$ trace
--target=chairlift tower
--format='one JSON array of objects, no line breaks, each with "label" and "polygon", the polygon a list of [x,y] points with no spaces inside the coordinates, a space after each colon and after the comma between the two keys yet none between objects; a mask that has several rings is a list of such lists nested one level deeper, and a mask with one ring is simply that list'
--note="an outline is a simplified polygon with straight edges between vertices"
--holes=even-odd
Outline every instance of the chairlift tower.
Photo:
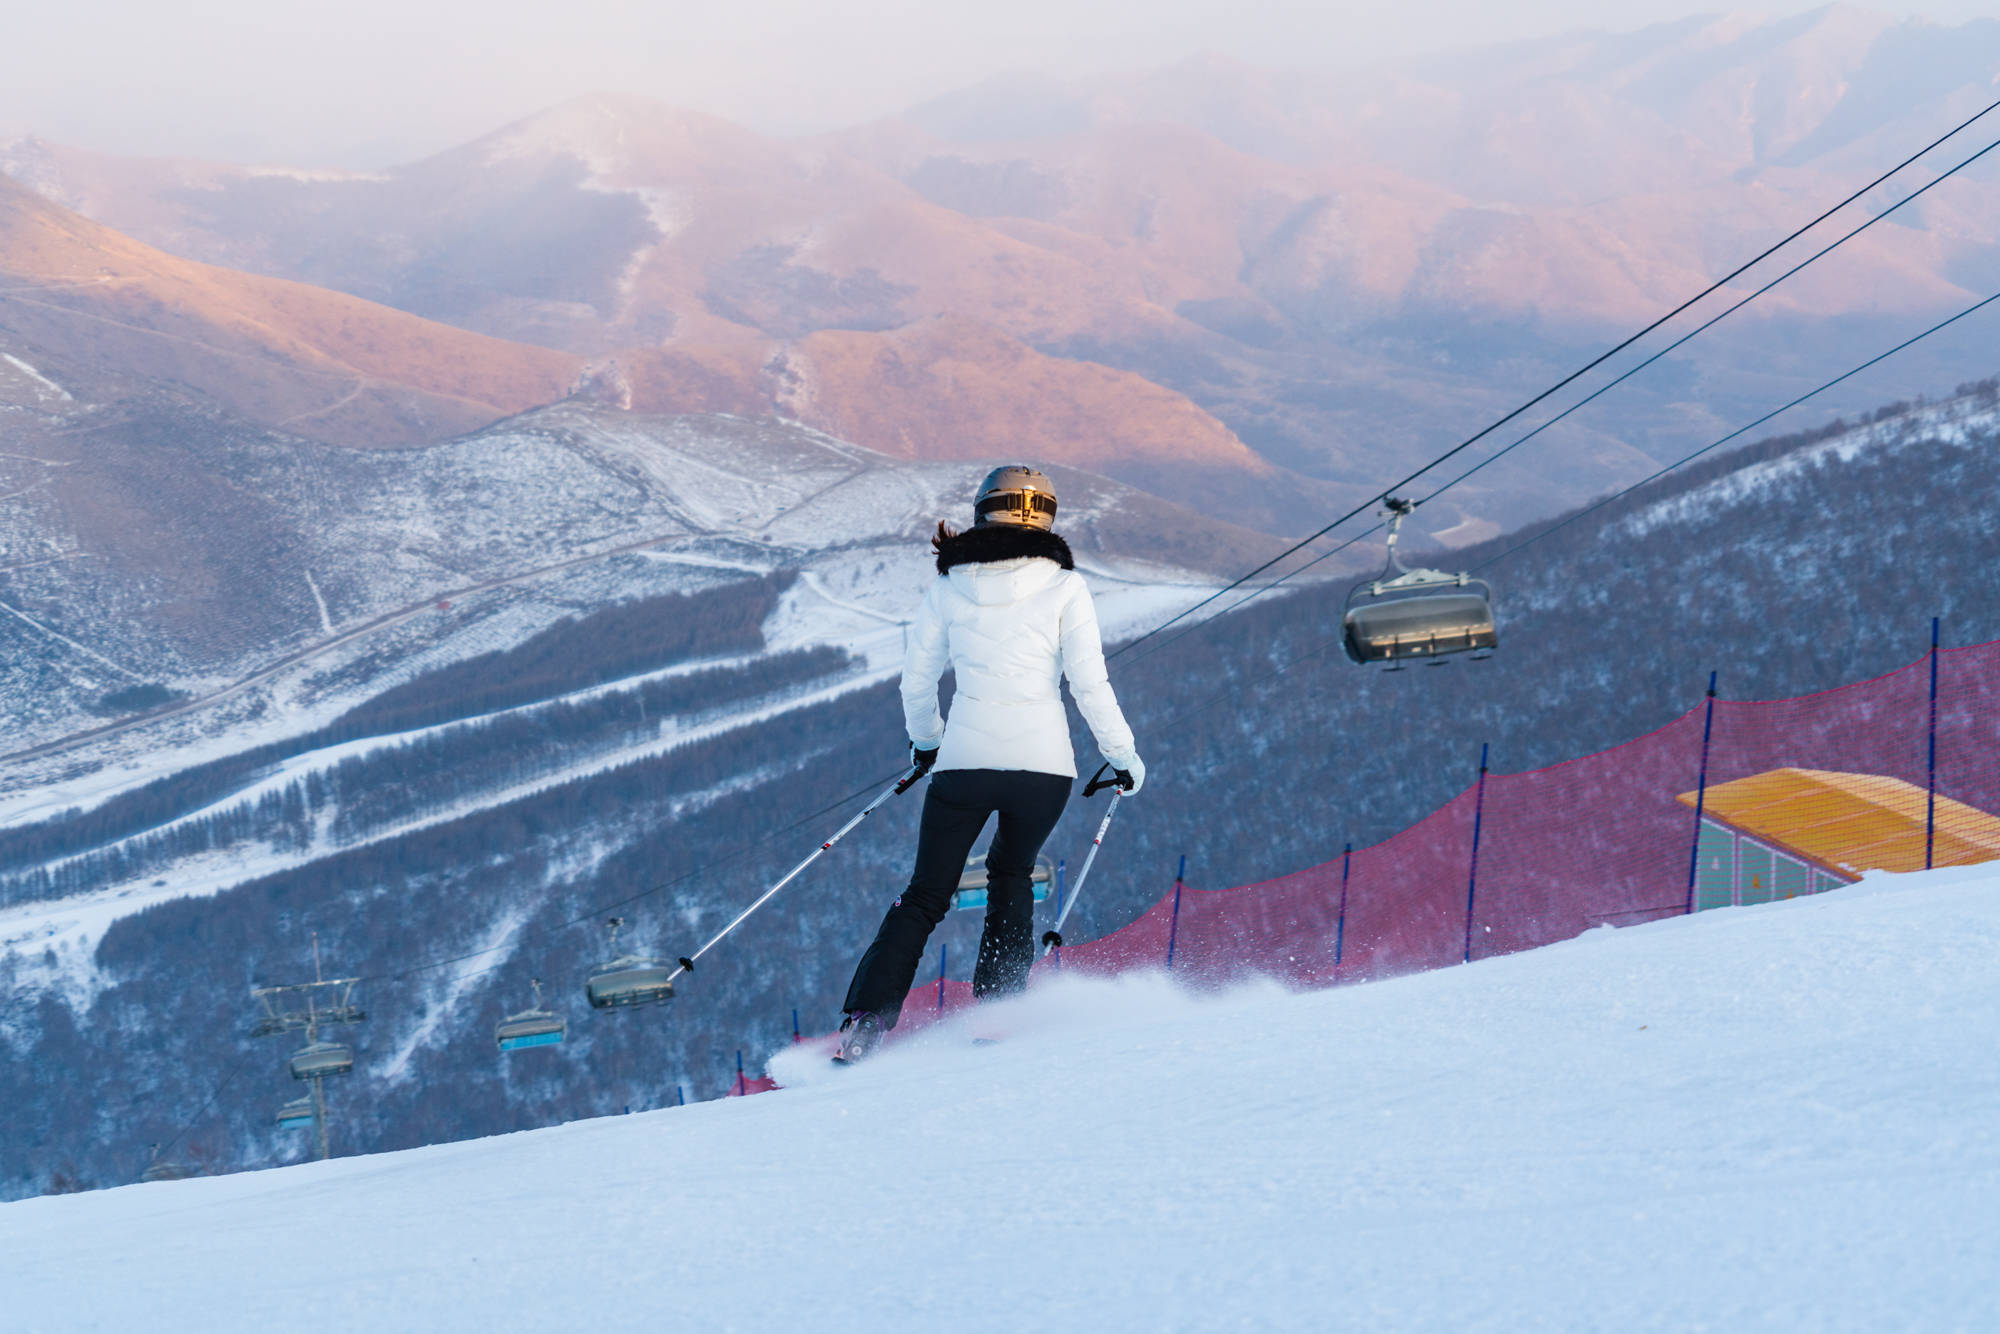
[{"label": "chairlift tower", "polygon": [[263,1010],[251,1031],[253,1038],[302,1031],[308,1042],[288,1058],[292,1078],[309,1082],[318,1159],[330,1158],[328,1116],[324,1092],[324,1079],[352,1073],[353,1050],[345,1044],[321,1041],[320,1031],[323,1026],[359,1023],[367,1017],[365,1011],[352,1003],[351,993],[360,978],[323,978],[317,936],[314,932],[315,979],[309,982],[254,988],[252,994]]}]

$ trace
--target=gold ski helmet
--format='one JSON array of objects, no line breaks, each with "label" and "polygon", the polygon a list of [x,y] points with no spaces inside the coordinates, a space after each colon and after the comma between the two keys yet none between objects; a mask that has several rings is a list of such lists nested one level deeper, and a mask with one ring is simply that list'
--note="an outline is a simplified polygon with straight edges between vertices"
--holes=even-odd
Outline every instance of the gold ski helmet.
[{"label": "gold ski helmet", "polygon": [[1050,530],[1058,506],[1050,479],[1040,471],[1024,465],[1010,465],[994,469],[982,483],[975,500],[975,525],[1005,524]]}]

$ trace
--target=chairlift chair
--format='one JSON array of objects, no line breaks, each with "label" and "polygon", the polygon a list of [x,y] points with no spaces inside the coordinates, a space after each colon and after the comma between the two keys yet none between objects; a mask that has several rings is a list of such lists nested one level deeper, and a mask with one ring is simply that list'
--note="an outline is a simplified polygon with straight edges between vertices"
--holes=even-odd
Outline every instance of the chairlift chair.
[{"label": "chairlift chair", "polygon": [[317,1041],[292,1053],[289,1063],[292,1078],[300,1080],[346,1075],[352,1072],[354,1061],[352,1048],[345,1044]]},{"label": "chairlift chair", "polygon": [[[958,889],[953,893],[951,906],[955,909],[985,908],[988,904],[987,854],[983,853],[970,860],[961,876]],[[1045,857],[1037,859],[1031,873],[1031,890],[1034,902],[1040,903],[1048,898],[1054,874],[1053,864]]]},{"label": "chairlift chair", "polygon": [[314,1117],[314,1108],[312,1098],[308,1095],[285,1103],[278,1109],[274,1119],[277,1125],[288,1128],[304,1128],[310,1126]]},{"label": "chairlift chair", "polygon": [[504,1052],[561,1043],[566,1035],[566,1018],[541,1007],[541,979],[531,979],[536,1002],[533,1008],[506,1017],[496,1026],[495,1035],[498,1048]]},{"label": "chairlift chair", "polygon": [[1343,607],[1343,643],[1348,656],[1356,663],[1386,662],[1396,671],[1409,659],[1424,658],[1436,666],[1447,655],[1469,652],[1482,661],[1498,646],[1489,584],[1466,574],[1403,567],[1395,551],[1401,525],[1416,506],[1409,499],[1387,498],[1384,512],[1390,516],[1386,568],[1374,579],[1355,585]]},{"label": "chairlift chair", "polygon": [[[615,957],[601,966],[589,977],[586,990],[589,1003],[593,1009],[619,1008],[662,1002],[671,998],[674,994],[671,978],[675,970],[674,962],[634,953]],[[625,921],[621,916],[608,920],[614,953],[618,934]]]}]

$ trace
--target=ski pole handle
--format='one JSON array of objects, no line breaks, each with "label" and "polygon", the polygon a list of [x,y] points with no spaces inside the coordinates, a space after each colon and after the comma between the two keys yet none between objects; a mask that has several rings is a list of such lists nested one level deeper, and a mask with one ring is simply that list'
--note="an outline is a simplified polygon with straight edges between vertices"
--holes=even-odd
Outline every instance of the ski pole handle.
[{"label": "ski pole handle", "polygon": [[928,771],[928,766],[918,766],[913,764],[909,773],[897,782],[893,790],[894,795],[901,795],[922,778]]},{"label": "ski pole handle", "polygon": [[1117,788],[1119,784],[1116,776],[1106,777],[1112,766],[1107,762],[1102,765],[1085,787],[1083,795],[1086,799],[1106,788]]}]

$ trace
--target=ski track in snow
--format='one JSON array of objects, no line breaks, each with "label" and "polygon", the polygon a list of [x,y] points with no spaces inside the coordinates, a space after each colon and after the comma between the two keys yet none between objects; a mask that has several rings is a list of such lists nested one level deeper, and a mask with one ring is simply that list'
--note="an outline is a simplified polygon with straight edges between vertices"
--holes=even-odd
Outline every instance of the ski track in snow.
[{"label": "ski track in snow", "polygon": [[6,603],[0,601],[0,611],[11,615],[42,634],[57,641],[103,665],[135,681],[144,680],[141,675],[86,646]]},{"label": "ski track in snow", "polygon": [[[1989,1057],[2000,1034],[2000,874],[1991,866],[1895,876],[1803,900],[1702,913],[1388,982],[1292,995],[1268,983],[1199,996],[1157,975],[1056,980],[888,1049],[867,1067],[835,1073],[805,1047],[781,1052],[774,1067],[801,1082],[782,1091],[406,1152],[0,1204],[0,1246],[11,1259],[7,1325],[24,1330],[645,1330],[984,1331],[1059,1330],[1843,1330],[1987,1328],[2000,1297],[1990,1240],[2000,1191],[2000,1067]],[[317,1275],[275,1256],[271,1240],[301,1232],[338,1240],[338,1264]],[[700,1023],[692,992],[663,1021]],[[515,1059],[579,1062],[561,1046]]]},{"label": "ski track in snow", "polygon": [[[441,984],[441,994],[426,997],[422,1015],[400,1042],[384,1067],[384,1078],[397,1082],[407,1077],[409,1063],[419,1048],[427,1044],[476,978],[489,969],[482,967],[475,970],[436,970],[434,975]],[[511,954],[509,947],[522,927],[532,916],[537,904],[520,904],[489,925],[480,944],[474,947],[482,958],[498,953],[503,961]]]},{"label": "ski track in snow", "polygon": [[324,596],[309,568],[303,572],[315,603],[322,631],[325,635],[332,636],[335,631]]},{"label": "ski track in snow", "polygon": [[41,373],[29,363],[11,354],[0,352],[0,360],[4,360],[60,401],[74,401],[71,394],[61,386]]}]

